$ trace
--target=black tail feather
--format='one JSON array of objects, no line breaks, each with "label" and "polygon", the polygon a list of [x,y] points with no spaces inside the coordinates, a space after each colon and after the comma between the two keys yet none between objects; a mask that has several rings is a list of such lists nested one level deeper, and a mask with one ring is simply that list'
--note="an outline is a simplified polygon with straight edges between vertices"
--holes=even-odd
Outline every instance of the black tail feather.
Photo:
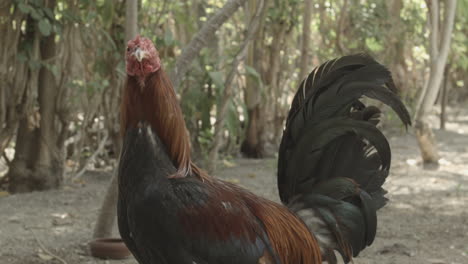
[{"label": "black tail feather", "polygon": [[410,115],[396,93],[397,89],[388,70],[368,55],[359,54],[344,57],[326,62],[311,73],[301,84],[294,98],[288,117],[279,152],[278,167],[278,186],[281,199],[285,204],[291,203],[295,210],[314,210],[313,216],[318,215],[327,226],[333,237],[334,244],[322,247],[322,253],[327,260],[334,264],[330,252],[334,249],[339,251],[347,262],[374,241],[377,226],[376,210],[386,204],[385,191],[382,187],[388,174],[391,161],[391,153],[387,138],[376,128],[382,111],[374,106],[366,106],[360,99],[364,96],[380,101],[389,106],[395,111],[405,126],[411,125]]}]

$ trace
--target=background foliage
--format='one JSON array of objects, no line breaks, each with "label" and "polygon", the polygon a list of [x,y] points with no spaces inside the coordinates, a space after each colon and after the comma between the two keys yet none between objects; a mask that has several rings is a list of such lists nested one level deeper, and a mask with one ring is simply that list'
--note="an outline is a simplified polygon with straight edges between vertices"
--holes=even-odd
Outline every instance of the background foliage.
[{"label": "background foliage", "polygon": [[[76,179],[76,174],[90,166],[111,168],[119,150],[118,111],[120,92],[125,76],[123,54],[125,45],[124,32],[125,1],[101,0],[96,1],[2,0],[0,4],[1,61],[0,76],[0,153],[4,153],[3,163],[10,165],[18,143],[18,134],[23,120],[32,126],[40,126],[40,90],[37,83],[42,70],[53,73],[54,96],[53,129],[57,135],[54,139],[58,150],[64,158],[61,162],[68,179]],[[304,9],[304,1],[294,0],[267,0],[260,28],[249,48],[247,58],[238,66],[233,83],[233,95],[229,99],[220,151],[226,156],[239,154],[244,141],[248,145],[253,134],[261,144],[255,147],[263,155],[252,155],[251,148],[242,148],[248,156],[272,155],[279,141],[284,121],[294,90],[304,76],[300,76],[300,56],[310,56],[307,72],[324,61],[341,55],[362,52],[370,53],[390,68],[407,103],[412,109],[429,73],[427,6],[423,0],[394,1],[374,0],[314,0],[311,11]],[[226,77],[232,70],[232,63],[244,40],[252,11],[248,7],[252,0],[218,30],[214,39],[206,40],[206,46],[193,63],[188,74],[177,88],[197,158],[203,160],[212,148],[217,107],[222,103]],[[167,0],[139,1],[139,26],[141,34],[152,39],[160,52],[165,68],[170,71],[184,48],[199,29],[226,2],[221,0],[171,1]],[[468,0],[459,0],[446,80],[450,85],[449,104],[461,104],[467,100],[468,38]],[[306,42],[308,54],[301,54],[303,17],[306,12],[311,12],[311,39]],[[37,47],[51,36],[55,44],[52,57],[45,59]],[[261,116],[257,121],[248,120],[255,115]]]}]

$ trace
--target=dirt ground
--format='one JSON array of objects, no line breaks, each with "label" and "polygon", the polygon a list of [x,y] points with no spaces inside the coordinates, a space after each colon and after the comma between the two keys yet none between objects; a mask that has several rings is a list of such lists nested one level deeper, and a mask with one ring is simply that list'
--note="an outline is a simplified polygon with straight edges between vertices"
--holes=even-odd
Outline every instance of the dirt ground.
[{"label": "dirt ground", "polygon": [[[393,154],[392,172],[385,185],[390,201],[387,206],[379,211],[379,221],[377,237],[371,247],[364,250],[354,263],[359,264],[370,263],[459,264],[468,263],[468,115],[462,115],[451,118],[446,131],[435,131],[442,160],[438,170],[422,169],[419,154],[413,131],[406,134],[401,131],[389,133]],[[137,263],[132,258],[122,261],[99,260],[89,256],[87,244],[90,239],[98,210],[111,175],[105,172],[88,172],[79,183],[68,183],[59,190],[16,195],[3,194],[0,198],[0,264],[51,263],[83,263],[90,264]],[[223,168],[216,174],[220,177],[242,185],[258,194],[277,201],[275,173],[276,163],[275,159],[257,160],[236,159],[224,163]],[[64,260],[56,259],[53,254]]]}]

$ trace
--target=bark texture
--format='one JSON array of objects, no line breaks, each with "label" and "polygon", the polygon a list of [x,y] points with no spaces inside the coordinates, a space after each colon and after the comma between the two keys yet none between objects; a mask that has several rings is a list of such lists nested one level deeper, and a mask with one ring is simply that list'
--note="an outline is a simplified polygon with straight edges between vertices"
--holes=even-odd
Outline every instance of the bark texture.
[{"label": "bark texture", "polygon": [[[59,140],[59,134],[57,128],[56,119],[57,99],[59,91],[59,87],[57,83],[56,77],[49,67],[42,66],[39,71],[37,77],[37,82],[33,79],[29,79],[32,90],[37,89],[37,94],[38,110],[31,113],[23,117],[18,128],[16,144],[20,148],[16,148],[15,156],[7,176],[10,180],[9,191],[13,193],[28,192],[38,190],[46,190],[56,188],[61,184],[63,177],[64,163],[63,146],[63,142]],[[27,24],[28,30],[34,31],[34,34],[29,34],[35,38],[28,41],[35,43],[39,42],[39,55],[40,60],[52,65],[56,60],[57,46],[54,32],[47,36],[40,36],[33,20],[29,19]],[[45,5],[53,11],[57,2],[54,1],[47,1]],[[31,74],[30,78],[36,77]]]},{"label": "bark texture", "polygon": [[[261,158],[264,154],[264,140],[263,136],[264,120],[259,118],[263,110],[265,102],[262,97],[262,90],[265,89],[264,83],[256,77],[249,74],[246,77],[246,86],[244,92],[244,100],[247,110],[245,121],[247,124],[245,130],[245,137],[241,145],[241,149],[240,150],[243,155],[250,158]],[[265,33],[265,25],[264,25],[267,7],[265,8],[261,14],[260,25],[255,38],[248,46],[247,55],[245,63],[248,67],[255,69],[257,73],[261,74],[263,71],[262,59],[265,52],[263,44]],[[248,10],[255,10],[257,4],[255,0],[248,1]],[[270,2],[265,2],[266,7]]]},{"label": "bark texture", "polygon": [[313,11],[312,6],[312,0],[305,0],[304,3],[303,24],[301,49],[300,70],[299,79],[305,78],[308,73],[311,69],[309,64],[310,56],[309,52],[310,38],[310,28],[312,12]]},{"label": "bark texture", "polygon": [[[31,69],[27,64],[17,59],[18,53],[20,52],[19,47],[23,41],[28,40],[32,43],[31,59],[39,59],[39,34],[36,38],[34,30],[28,30],[23,34],[20,27],[12,28],[11,23],[21,24],[23,21],[28,20],[20,10],[16,9],[10,15],[9,3],[5,3],[5,7],[0,8],[0,34],[3,38],[0,47],[0,150],[0,155],[11,141],[18,128],[19,122],[31,111],[33,98],[32,93],[33,86],[36,89],[38,69]],[[29,18],[29,23],[33,20]]]},{"label": "bark texture", "polygon": [[[441,86],[450,46],[457,2],[456,0],[449,0],[445,1],[443,21],[440,17],[440,1],[435,0],[427,1],[430,12],[430,22],[431,26],[430,37],[430,56],[431,60],[430,71],[430,78],[425,92],[421,94],[422,98],[421,105],[416,114],[415,126],[418,142],[421,152],[422,158],[424,163],[431,163],[438,164],[439,156],[437,149],[435,139],[428,121],[428,117],[435,102]],[[442,27],[442,34],[438,31]]]}]

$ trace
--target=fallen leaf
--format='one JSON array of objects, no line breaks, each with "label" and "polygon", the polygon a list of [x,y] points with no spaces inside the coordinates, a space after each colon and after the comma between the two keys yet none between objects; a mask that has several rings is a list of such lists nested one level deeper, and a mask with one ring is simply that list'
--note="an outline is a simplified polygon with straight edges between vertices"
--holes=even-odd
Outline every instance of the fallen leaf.
[{"label": "fallen leaf", "polygon": [[236,164],[232,162],[225,159],[223,161],[223,165],[228,168],[235,167],[236,165]]},{"label": "fallen leaf", "polygon": [[0,191],[0,197],[4,197],[10,195],[10,193],[6,191]]},{"label": "fallen leaf", "polygon": [[54,257],[44,253],[39,252],[38,254],[37,252],[38,257],[43,260],[45,261],[49,261],[53,259],[54,259]]},{"label": "fallen leaf", "polygon": [[83,185],[86,184],[86,181],[82,179],[74,179],[72,182],[75,184]]},{"label": "fallen leaf", "polygon": [[67,213],[53,213],[52,215],[53,217],[63,219],[69,217],[69,214]]},{"label": "fallen leaf", "polygon": [[235,183],[236,184],[240,182],[239,179],[227,179],[226,181],[231,183]]}]

